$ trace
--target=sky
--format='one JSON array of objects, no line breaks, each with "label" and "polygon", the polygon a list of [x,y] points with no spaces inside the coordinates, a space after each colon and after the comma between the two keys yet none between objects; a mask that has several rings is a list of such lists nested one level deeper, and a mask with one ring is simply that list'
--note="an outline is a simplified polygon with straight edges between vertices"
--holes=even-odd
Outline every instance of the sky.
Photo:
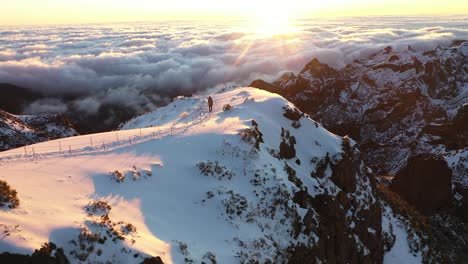
[{"label": "sky", "polygon": [[55,100],[41,100],[34,102],[25,109],[23,113],[65,112],[73,108],[91,114],[97,113],[101,104],[120,104],[140,112],[148,111],[159,105],[164,105],[175,96],[224,85],[246,85],[258,78],[271,81],[288,71],[299,72],[313,57],[336,68],[343,67],[355,59],[364,58],[390,45],[396,48],[405,48],[409,45],[418,50],[430,50],[439,45],[449,45],[454,39],[468,39],[467,16],[429,17],[384,17],[321,19],[300,20],[292,29],[273,23],[252,23],[248,21],[207,22],[202,21],[154,22],[100,24],[0,27],[0,81],[30,88],[60,98],[66,95],[77,95],[72,104]]},{"label": "sky", "polygon": [[196,20],[243,19],[262,19],[266,16],[274,17],[279,16],[290,19],[299,18],[357,16],[406,15],[447,15],[456,14],[461,15],[468,14],[468,0],[379,0],[291,0],[285,1],[263,0],[170,0],[79,0],[15,0],[2,3],[2,16],[0,16],[0,25],[39,24],[62,24],[85,23],[121,22],[138,21],[185,20]]},{"label": "sky", "polygon": [[98,114],[102,105],[122,105],[140,114],[168,103],[173,97],[225,85],[247,85],[255,79],[273,80],[289,71],[298,73],[313,57],[335,68],[341,68],[355,59],[364,58],[390,45],[396,48],[405,48],[409,45],[421,51],[433,49],[439,45],[450,45],[454,39],[468,39],[468,0],[430,0],[285,0],[281,1],[267,0],[95,0],[15,0],[2,3],[0,21],[0,83],[8,83],[29,88],[45,94],[48,98],[37,100],[24,107],[24,114],[78,112],[91,115]]}]

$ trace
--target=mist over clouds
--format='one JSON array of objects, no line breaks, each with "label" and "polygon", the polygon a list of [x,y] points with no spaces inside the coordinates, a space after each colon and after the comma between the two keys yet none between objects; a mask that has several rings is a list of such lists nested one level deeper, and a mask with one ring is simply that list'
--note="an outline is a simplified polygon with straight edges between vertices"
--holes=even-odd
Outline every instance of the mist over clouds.
[{"label": "mist over clouds", "polygon": [[[0,28],[0,83],[10,83],[39,91],[55,99],[44,99],[33,102],[24,111],[28,113],[47,112],[65,112],[71,109],[87,114],[95,114],[103,104],[119,104],[130,108],[139,114],[166,103],[173,97],[182,93],[187,94],[224,84],[246,85],[256,78],[272,80],[286,71],[298,71],[314,57],[337,68],[342,67],[356,58],[365,57],[388,45],[403,49],[409,45],[418,50],[429,50],[439,45],[449,44],[455,39],[468,39],[468,29],[466,17],[425,18],[421,17],[385,17],[380,18],[359,18],[332,20],[308,20],[296,21],[297,32],[273,36],[259,34],[255,30],[255,26],[248,22],[212,23],[188,22],[120,24],[10,28]],[[67,103],[62,102],[62,98],[67,98]]]}]

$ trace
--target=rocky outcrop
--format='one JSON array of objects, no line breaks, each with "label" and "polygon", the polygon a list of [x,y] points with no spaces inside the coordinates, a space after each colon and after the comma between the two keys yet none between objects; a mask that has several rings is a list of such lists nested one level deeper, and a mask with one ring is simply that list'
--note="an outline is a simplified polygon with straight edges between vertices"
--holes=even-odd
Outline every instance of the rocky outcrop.
[{"label": "rocky outcrop", "polygon": [[445,160],[434,155],[419,155],[410,158],[405,166],[397,175],[390,186],[391,190],[397,193],[422,212],[426,214],[431,214],[451,207],[453,198],[452,191],[452,172]]},{"label": "rocky outcrop", "polygon": [[[300,245],[289,249],[290,253],[289,263],[296,264],[300,264],[317,263],[317,259],[330,263],[382,263],[383,259],[383,247],[381,233],[381,211],[380,207],[377,203],[371,204],[370,209],[362,211],[360,216],[364,220],[351,223],[346,216],[346,212],[352,206],[350,201],[344,194],[338,196],[342,199],[328,195],[318,195],[313,198],[309,197],[311,207],[318,215],[317,221],[311,208],[303,219],[306,234],[312,231],[319,237],[319,241],[316,247],[311,248],[305,247]],[[358,237],[361,243],[356,242],[356,237]],[[368,232],[373,229],[375,232]]]},{"label": "rocky outcrop", "polygon": [[[363,187],[366,186],[373,190],[377,189],[375,183],[368,177],[361,163],[360,155],[356,148],[351,146],[349,138],[343,137],[341,157],[337,159],[329,158],[326,164],[331,166],[331,181],[342,190],[333,195],[327,193],[311,196],[305,189],[294,193],[293,201],[300,207],[308,210],[301,222],[303,226],[303,234],[316,234],[319,239],[315,247],[307,247],[303,245],[298,245],[289,249],[290,258],[288,263],[318,263],[318,260],[328,263],[382,263],[383,259],[382,218],[382,210],[380,204],[376,199],[372,199],[374,192],[363,194]],[[326,175],[320,176],[316,173],[312,173],[312,177],[326,177]],[[363,203],[362,194],[370,199]]]},{"label": "rocky outcrop", "polygon": [[31,255],[27,255],[4,253],[0,254],[0,263],[29,264],[70,264],[69,260],[66,257],[62,248],[57,248],[55,244],[51,243],[46,243],[41,249],[37,250]]},{"label": "rocky outcrop", "polygon": [[356,176],[357,170],[356,166],[350,158],[346,157],[336,165],[332,165],[332,175],[331,180],[339,187],[347,193],[351,192],[355,192],[356,188]]},{"label": "rocky outcrop", "polygon": [[294,136],[293,137],[289,131],[282,128],[281,136],[282,140],[279,146],[279,154],[280,158],[285,159],[291,159],[295,157],[296,157],[296,151],[294,145],[296,144],[296,140]]}]

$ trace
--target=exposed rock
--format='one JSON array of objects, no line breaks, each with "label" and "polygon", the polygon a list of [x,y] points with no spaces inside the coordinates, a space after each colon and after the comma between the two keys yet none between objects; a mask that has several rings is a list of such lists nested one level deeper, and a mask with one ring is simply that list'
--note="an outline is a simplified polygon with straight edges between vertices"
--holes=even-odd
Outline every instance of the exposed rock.
[{"label": "exposed rock", "polygon": [[[68,264],[70,263],[64,253],[62,248],[58,248],[52,243],[46,243],[40,250],[36,250],[31,256],[27,255],[16,254],[4,253],[0,254],[0,263],[23,264]],[[55,256],[51,256],[53,251]]]},{"label": "exposed rock", "polygon": [[306,189],[295,193],[293,201],[301,207],[308,210],[302,221],[304,228],[303,233],[307,235],[312,232],[318,236],[319,240],[316,246],[311,248],[303,245],[298,245],[289,249],[290,258],[288,263],[318,263],[322,261],[326,263],[382,263],[383,259],[382,214],[380,204],[374,199],[365,202],[366,206],[361,207],[359,200],[361,196],[356,187],[365,183],[375,188],[375,183],[368,178],[363,171],[363,167],[356,166],[360,163],[359,152],[351,146],[349,137],[343,137],[343,145],[342,160],[333,162],[328,159],[333,171],[331,180],[343,190],[334,195],[320,194],[313,196],[309,195]]},{"label": "exposed rock", "polygon": [[462,189],[464,190],[459,190],[459,192],[462,197],[462,198],[457,209],[457,214],[463,221],[468,222],[468,190]]},{"label": "exposed rock", "polygon": [[411,157],[408,161],[407,164],[397,175],[394,179],[390,187],[394,191],[403,197],[407,201],[425,214],[430,214],[451,207],[453,198],[452,191],[452,171],[444,160],[433,155],[419,155]]},{"label": "exposed rock", "polygon": [[164,264],[161,258],[159,256],[157,257],[146,258],[143,262],[140,263],[143,264]]},{"label": "exposed rock", "polygon": [[296,192],[293,198],[293,202],[299,205],[299,207],[306,209],[308,209],[310,196],[309,196],[307,191],[302,190],[297,192]]},{"label": "exposed rock", "polygon": [[312,76],[318,78],[324,77],[328,77],[336,75],[337,71],[326,64],[321,63],[318,59],[315,58],[307,64],[301,72],[301,74],[306,72],[310,74]]},{"label": "exposed rock", "polygon": [[356,191],[356,176],[357,170],[355,165],[351,159],[347,157],[345,157],[335,165],[332,165],[332,175],[331,180],[339,187],[347,193]]},{"label": "exposed rock", "polygon": [[285,112],[284,111],[283,116],[291,120],[296,121],[300,120],[301,116],[302,118],[302,113],[300,113],[297,109],[289,108],[284,108]]},{"label": "exposed rock", "polygon": [[280,158],[287,159],[291,159],[295,157],[296,155],[296,151],[294,145],[295,144],[288,143],[283,140],[280,144],[279,149],[280,149],[279,156],[280,154]]},{"label": "exposed rock", "polygon": [[[362,217],[370,217],[353,231],[350,224],[345,216],[346,212],[340,202],[332,196],[326,195],[319,195],[313,198],[312,202],[314,210],[318,213],[319,217],[317,232],[320,239],[316,248],[307,248],[302,246],[298,246],[290,249],[291,256],[288,263],[317,263],[317,259],[323,260],[327,263],[382,263],[383,259],[383,247],[380,233],[381,229],[381,214],[379,204],[373,204],[372,208]],[[317,224],[314,218],[312,217],[313,213],[309,210],[304,219],[307,232],[315,228]],[[369,251],[368,253],[357,244],[354,236],[355,232]],[[376,234],[369,234],[368,228],[375,228]]]},{"label": "exposed rock", "polygon": [[268,83],[262,80],[254,80],[250,85],[251,87],[255,87],[271,92],[279,93],[281,88],[273,84]]}]

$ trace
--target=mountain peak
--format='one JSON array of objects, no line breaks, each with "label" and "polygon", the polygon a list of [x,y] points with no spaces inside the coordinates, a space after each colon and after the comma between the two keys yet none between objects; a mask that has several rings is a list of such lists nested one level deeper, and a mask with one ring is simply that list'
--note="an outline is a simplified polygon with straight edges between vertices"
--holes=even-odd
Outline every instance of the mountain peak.
[{"label": "mountain peak", "polygon": [[318,78],[325,77],[330,77],[336,74],[336,70],[332,68],[328,65],[320,62],[317,58],[314,58],[307,64],[306,65],[300,73],[301,75],[308,74],[312,77]]}]

